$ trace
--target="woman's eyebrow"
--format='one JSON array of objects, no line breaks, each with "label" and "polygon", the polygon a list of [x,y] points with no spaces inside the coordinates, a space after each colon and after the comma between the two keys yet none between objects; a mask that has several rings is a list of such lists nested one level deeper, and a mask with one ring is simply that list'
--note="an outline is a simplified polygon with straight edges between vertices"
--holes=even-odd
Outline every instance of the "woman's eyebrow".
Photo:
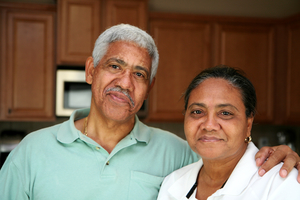
[{"label": "woman's eyebrow", "polygon": [[237,109],[238,108],[231,104],[220,104],[215,107],[219,108],[230,107],[236,109],[234,110],[240,111]]},{"label": "woman's eyebrow", "polygon": [[203,103],[193,103],[189,105],[188,108],[188,109],[193,106],[203,107],[206,108],[207,106]]}]

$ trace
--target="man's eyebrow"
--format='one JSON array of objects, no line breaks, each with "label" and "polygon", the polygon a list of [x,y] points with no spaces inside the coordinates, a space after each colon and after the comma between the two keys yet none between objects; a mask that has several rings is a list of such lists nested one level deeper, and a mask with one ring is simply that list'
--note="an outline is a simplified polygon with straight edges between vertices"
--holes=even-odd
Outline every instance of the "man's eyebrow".
[{"label": "man's eyebrow", "polygon": [[126,66],[127,64],[124,60],[115,58],[111,58],[109,59],[104,63],[108,63],[114,61],[122,65]]},{"label": "man's eyebrow", "polygon": [[234,108],[235,110],[240,111],[237,109],[238,108],[231,104],[220,104],[216,106],[217,108],[230,107]]}]

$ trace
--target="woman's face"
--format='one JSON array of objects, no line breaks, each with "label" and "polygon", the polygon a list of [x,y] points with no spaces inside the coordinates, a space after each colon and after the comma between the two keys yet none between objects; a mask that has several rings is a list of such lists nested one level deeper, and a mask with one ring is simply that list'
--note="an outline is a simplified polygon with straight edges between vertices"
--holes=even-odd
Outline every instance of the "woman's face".
[{"label": "woman's face", "polygon": [[254,118],[246,118],[245,109],[246,109],[242,100],[242,96],[239,90],[231,85],[228,81],[220,78],[209,78],[196,87],[191,93],[190,96],[185,114],[184,128],[187,140],[192,150],[199,154],[204,159],[214,160],[235,158],[241,156],[244,152],[247,145],[244,141],[246,137],[250,135],[253,119]]}]

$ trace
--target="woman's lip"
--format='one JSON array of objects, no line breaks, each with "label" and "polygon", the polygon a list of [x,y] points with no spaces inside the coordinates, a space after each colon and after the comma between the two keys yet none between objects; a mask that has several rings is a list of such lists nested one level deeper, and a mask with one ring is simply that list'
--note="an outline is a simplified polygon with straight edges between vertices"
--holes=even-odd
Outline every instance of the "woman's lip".
[{"label": "woman's lip", "polygon": [[204,137],[201,137],[198,139],[204,142],[217,142],[223,140],[215,137],[202,136]]}]

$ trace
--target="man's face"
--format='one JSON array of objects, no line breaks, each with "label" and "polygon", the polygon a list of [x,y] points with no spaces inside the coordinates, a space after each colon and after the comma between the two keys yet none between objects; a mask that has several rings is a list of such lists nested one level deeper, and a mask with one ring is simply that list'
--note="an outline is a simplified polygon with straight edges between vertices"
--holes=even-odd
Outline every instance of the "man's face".
[{"label": "man's face", "polygon": [[133,118],[140,108],[147,97],[152,85],[150,87],[151,59],[147,50],[136,45],[135,43],[122,41],[117,41],[109,45],[107,52],[96,67],[89,70],[90,72],[87,78],[87,82],[92,85],[92,104],[91,108],[95,107],[101,114],[104,118],[116,121],[125,121]]}]

